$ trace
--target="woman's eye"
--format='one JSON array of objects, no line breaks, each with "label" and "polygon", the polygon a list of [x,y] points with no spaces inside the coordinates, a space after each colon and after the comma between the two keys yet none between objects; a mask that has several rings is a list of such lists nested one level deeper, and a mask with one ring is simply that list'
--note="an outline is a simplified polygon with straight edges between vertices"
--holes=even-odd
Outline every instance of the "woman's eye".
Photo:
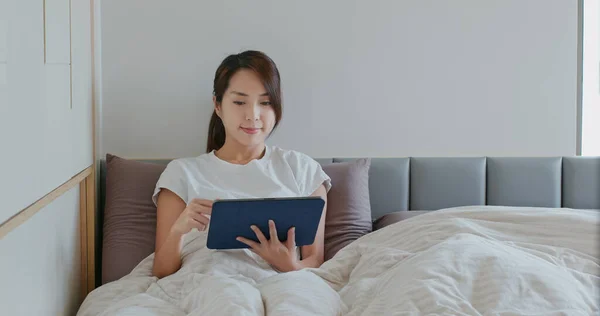
[{"label": "woman's eye", "polygon": [[265,106],[270,106],[271,104],[271,102],[267,101],[260,103]]},{"label": "woman's eye", "polygon": [[245,103],[241,101],[234,101],[233,103],[237,105],[242,105]]}]

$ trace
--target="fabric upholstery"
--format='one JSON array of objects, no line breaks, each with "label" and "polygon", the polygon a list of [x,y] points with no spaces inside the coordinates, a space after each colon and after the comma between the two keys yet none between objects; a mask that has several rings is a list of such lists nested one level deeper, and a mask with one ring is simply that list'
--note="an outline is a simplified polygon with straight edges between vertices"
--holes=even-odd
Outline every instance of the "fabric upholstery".
[{"label": "fabric upholstery", "polygon": [[488,169],[487,174],[487,205],[516,206],[543,207],[561,207],[561,157],[492,157],[487,160]]},{"label": "fabric upholstery", "polygon": [[166,166],[130,160],[108,154],[106,160],[106,197],[103,221],[102,278],[102,284],[118,279],[128,273],[144,258],[154,251],[156,228],[156,208],[151,198],[156,182]]},{"label": "fabric upholstery", "polygon": [[[409,158],[371,158],[371,164],[369,174],[370,199],[372,218],[376,219],[386,214],[397,211],[409,210]],[[345,162],[354,160],[354,158],[336,158],[333,162]]]},{"label": "fabric upholstery", "polygon": [[485,181],[486,159],[478,157],[457,157],[453,158],[433,157],[417,158],[410,159],[410,210],[436,210],[450,207],[485,204]]},{"label": "fabric upholstery", "polygon": [[319,164],[323,166],[324,165],[329,164],[333,162],[333,159],[331,158],[315,158],[314,160],[318,162]]},{"label": "fabric upholstery", "polygon": [[600,158],[588,157],[563,157],[562,205],[567,208],[584,209],[600,209]]},{"label": "fabric upholstery", "polygon": [[325,244],[325,260],[332,258],[338,251],[355,240],[371,232],[372,230],[372,223],[369,190],[369,170],[371,162],[369,158],[339,163],[323,164],[323,170],[330,176],[331,180],[332,186],[328,194],[325,234],[324,242]]}]

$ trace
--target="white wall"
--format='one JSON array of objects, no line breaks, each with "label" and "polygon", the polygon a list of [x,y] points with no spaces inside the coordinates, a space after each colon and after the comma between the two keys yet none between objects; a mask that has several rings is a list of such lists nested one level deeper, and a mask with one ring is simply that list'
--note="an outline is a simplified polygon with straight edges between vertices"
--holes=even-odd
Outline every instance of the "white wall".
[{"label": "white wall", "polygon": [[102,4],[102,151],[134,158],[169,158],[201,154],[204,150],[211,105],[212,82],[215,69],[226,55],[248,49],[259,49],[270,55],[281,69],[284,93],[284,118],[280,128],[271,139],[271,143],[300,150],[315,157],[354,156],[574,155],[576,151],[577,65],[577,1],[550,0],[358,1],[337,0],[333,1],[216,1],[104,0]]},{"label": "white wall", "polygon": [[[46,28],[44,28],[43,1],[36,0],[0,1],[9,10],[1,10],[8,21],[6,49],[6,84],[0,86],[0,139],[1,148],[0,164],[2,203],[0,210],[0,224],[92,164],[92,102],[90,1],[73,1],[71,9],[73,30],[69,35],[69,0],[46,1]],[[72,58],[70,56],[69,37],[71,38]],[[69,60],[72,65],[72,79],[70,69]]]},{"label": "white wall", "polygon": [[596,0],[584,0],[583,57],[583,82],[582,115],[582,155],[589,156],[600,156],[600,1]]},{"label": "white wall", "polygon": [[[0,185],[0,225],[93,164],[92,107],[91,1],[47,0],[0,0],[0,174],[2,178]],[[0,315],[72,315],[80,301],[80,273],[81,265],[79,219],[79,190],[76,186],[0,239]]]},{"label": "white wall", "polygon": [[0,241],[0,278],[2,282],[0,286],[0,315],[75,315],[81,299],[80,286],[81,261],[79,225],[79,188],[75,187],[65,194],[37,213],[24,224],[12,231]]}]

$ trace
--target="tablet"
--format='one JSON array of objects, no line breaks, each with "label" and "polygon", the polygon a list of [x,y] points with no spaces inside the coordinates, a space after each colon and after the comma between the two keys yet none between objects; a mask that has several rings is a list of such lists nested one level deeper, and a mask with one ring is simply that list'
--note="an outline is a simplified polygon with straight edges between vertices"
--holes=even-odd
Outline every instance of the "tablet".
[{"label": "tablet", "polygon": [[272,198],[238,199],[218,200],[213,203],[207,239],[207,248],[212,249],[232,249],[251,248],[247,245],[235,239],[240,236],[258,242],[256,235],[250,227],[254,224],[260,229],[267,239],[270,239],[268,223],[270,219],[274,221],[280,242],[286,242],[289,228],[295,227],[295,236],[296,246],[303,246],[313,244],[315,238],[325,202],[321,197],[315,196],[309,197]]}]

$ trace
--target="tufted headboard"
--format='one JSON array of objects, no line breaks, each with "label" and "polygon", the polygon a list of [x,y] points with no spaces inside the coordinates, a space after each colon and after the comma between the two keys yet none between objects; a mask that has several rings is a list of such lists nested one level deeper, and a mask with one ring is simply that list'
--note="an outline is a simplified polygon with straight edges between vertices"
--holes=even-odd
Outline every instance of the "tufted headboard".
[{"label": "tufted headboard", "polygon": [[[518,206],[563,207],[582,209],[600,209],[600,157],[578,157],[413,157],[391,158],[372,158],[370,173],[370,195],[373,219],[394,211],[409,210],[433,210],[450,207],[469,205],[495,205]],[[100,165],[100,173],[99,212],[103,211],[104,191],[105,165],[103,160]],[[324,164],[348,161],[354,158],[317,158],[318,163]],[[148,162],[166,164],[171,160],[143,160]]]},{"label": "tufted headboard", "polygon": [[[581,209],[600,209],[600,157],[418,157],[372,158],[369,179],[370,198],[373,220],[392,212],[410,210],[428,211],[451,207],[473,205],[533,206],[542,207],[563,207]],[[102,248],[102,229],[105,192],[105,161],[100,161],[100,182],[98,196],[98,216],[96,221],[97,247]],[[351,160],[354,158],[320,158],[316,161],[322,164],[335,163]],[[170,160],[142,160],[165,165]],[[101,249],[96,249],[97,266],[100,267]]]}]

